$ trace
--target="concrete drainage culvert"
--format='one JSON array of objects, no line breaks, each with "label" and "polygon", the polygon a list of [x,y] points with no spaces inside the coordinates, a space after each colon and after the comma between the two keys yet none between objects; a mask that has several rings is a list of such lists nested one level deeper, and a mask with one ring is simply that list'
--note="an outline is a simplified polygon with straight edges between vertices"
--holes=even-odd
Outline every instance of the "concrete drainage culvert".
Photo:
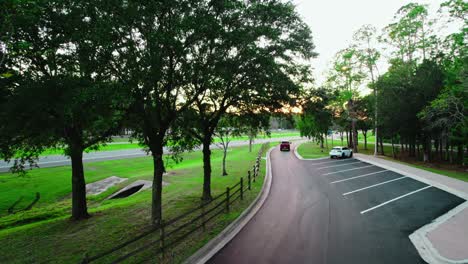
[{"label": "concrete drainage culvert", "polygon": [[[137,180],[108,197],[107,199],[116,199],[125,198],[144,190],[149,189],[152,187],[152,181],[142,180]],[[167,185],[167,183],[163,181],[163,186]]]}]

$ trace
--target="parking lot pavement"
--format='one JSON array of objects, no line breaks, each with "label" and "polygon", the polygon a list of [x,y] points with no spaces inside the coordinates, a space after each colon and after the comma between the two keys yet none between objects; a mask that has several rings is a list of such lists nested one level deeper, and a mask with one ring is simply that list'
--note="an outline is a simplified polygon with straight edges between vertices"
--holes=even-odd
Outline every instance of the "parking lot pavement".
[{"label": "parking lot pavement", "polygon": [[352,209],[354,216],[361,215],[359,219],[365,226],[364,233],[377,244],[381,243],[381,248],[374,249],[376,255],[389,256],[404,263],[419,263],[418,253],[410,241],[408,236],[420,228],[464,202],[466,200],[431,185],[382,167],[356,159],[329,160],[304,161],[304,165],[309,169],[309,177],[317,177],[329,185],[328,195],[340,196],[348,207]]},{"label": "parking lot pavement", "polygon": [[425,263],[408,236],[421,227],[426,225],[460,204],[465,200],[424,182],[416,180],[378,165],[356,159],[333,159],[301,160],[296,158],[292,152],[280,152],[278,148],[271,153],[272,175],[272,185],[270,194],[262,207],[247,225],[221,250],[207,263],[249,263],[280,263],[375,264],[406,264]]}]

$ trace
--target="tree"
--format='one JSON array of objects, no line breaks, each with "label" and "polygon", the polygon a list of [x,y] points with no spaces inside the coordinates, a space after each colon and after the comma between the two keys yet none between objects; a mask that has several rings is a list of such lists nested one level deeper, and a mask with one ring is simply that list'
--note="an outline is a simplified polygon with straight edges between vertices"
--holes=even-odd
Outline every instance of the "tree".
[{"label": "tree", "polygon": [[337,98],[335,104],[343,107],[347,111],[351,126],[349,143],[355,153],[358,153],[357,141],[356,120],[357,122],[356,113],[354,107],[354,99],[358,96],[357,90],[364,78],[357,51],[354,46],[351,46],[338,52],[335,56],[333,64],[333,68],[329,75],[328,80],[331,86],[339,90],[340,94]]},{"label": "tree", "polygon": [[108,30],[112,24],[112,18],[99,15],[107,11],[102,3],[90,1],[72,2],[63,0],[30,2],[18,1],[10,1],[9,9],[15,16],[11,27],[7,27],[9,39],[4,41],[7,45],[5,65],[8,73],[13,75],[6,88],[7,94],[1,107],[0,123],[7,124],[0,126],[2,157],[7,160],[15,159],[16,170],[23,170],[25,161],[33,162],[40,152],[49,147],[64,147],[66,155],[70,157],[72,162],[72,219],[82,219],[88,217],[85,182],[82,157],[83,150],[96,148],[102,143],[109,141],[111,135],[117,133],[129,103],[125,91],[120,84],[114,81],[107,68],[110,55],[113,51],[113,42]]},{"label": "tree", "polygon": [[435,37],[432,33],[433,20],[428,19],[428,13],[427,6],[416,3],[409,3],[398,10],[394,18],[396,22],[390,24],[383,29],[386,35],[381,38],[383,42],[391,45],[396,48],[395,55],[402,60],[405,60],[414,63],[419,57],[422,60],[426,59],[430,53],[434,53],[437,48],[437,42]]},{"label": "tree", "polygon": [[[357,55],[363,69],[363,72],[367,72],[371,82],[369,86],[373,89],[374,101],[374,134],[375,138],[378,138],[378,127],[377,125],[378,115],[377,106],[378,108],[377,99],[377,90],[375,87],[375,81],[378,73],[377,62],[380,57],[380,52],[372,46],[376,38],[376,28],[371,25],[363,25],[359,30],[354,33],[353,39],[356,43],[357,47]],[[376,156],[378,152],[378,144],[375,144],[374,152],[374,156]],[[365,142],[365,149],[367,149],[367,142]],[[365,141],[367,141],[366,134],[365,135]],[[362,121],[360,125],[363,125]]]},{"label": "tree", "polygon": [[326,138],[328,130],[331,125],[332,118],[332,114],[331,110],[327,107],[332,98],[331,93],[323,88],[310,90],[306,96],[304,104],[302,105],[303,111],[302,118],[298,120],[298,128],[302,136],[317,138],[320,143],[320,147],[324,149],[324,141]]},{"label": "tree", "polygon": [[[236,4],[220,4],[216,10],[220,13],[213,25],[209,27],[210,32],[216,36],[211,43],[208,49],[212,59],[207,66],[200,66],[199,78],[191,85],[203,87],[204,91],[195,98],[193,108],[196,114],[192,128],[188,130],[194,137],[202,143],[204,167],[204,183],[202,200],[211,200],[211,152],[210,148],[215,130],[220,119],[229,109],[241,115],[252,112],[260,112],[267,109],[280,107],[283,102],[288,102],[291,95],[297,94],[300,88],[299,83],[306,80],[309,73],[309,67],[299,64],[294,58],[299,57],[307,59],[314,56],[310,30],[294,10],[294,6],[290,2],[267,1],[260,3],[253,1],[237,1]],[[258,131],[249,125],[248,135],[251,139]],[[236,25],[235,29],[231,28],[232,23]],[[201,63],[195,62],[196,68]]]},{"label": "tree", "polygon": [[214,135],[222,141],[218,144],[223,148],[222,175],[227,176],[226,163],[227,152],[230,143],[233,137],[240,136],[246,134],[250,135],[255,134],[255,135],[261,131],[265,131],[265,133],[269,134],[268,128],[269,126],[269,115],[266,113],[261,114],[259,113],[248,113],[239,115],[234,113],[227,113],[222,117],[214,134]]},{"label": "tree", "polygon": [[374,106],[373,108],[374,103],[374,99],[372,96],[368,95],[363,97],[356,100],[356,104],[357,124],[356,122],[357,129],[361,130],[364,137],[364,149],[367,150],[367,137],[368,129],[369,131],[372,127],[372,110],[374,110]]},{"label": "tree", "polygon": [[232,137],[240,136],[243,132],[238,116],[234,115],[226,115],[219,121],[217,129],[215,131],[215,136],[221,140],[220,144],[223,150],[222,171],[222,176],[228,175],[226,168],[226,161],[227,153]]}]

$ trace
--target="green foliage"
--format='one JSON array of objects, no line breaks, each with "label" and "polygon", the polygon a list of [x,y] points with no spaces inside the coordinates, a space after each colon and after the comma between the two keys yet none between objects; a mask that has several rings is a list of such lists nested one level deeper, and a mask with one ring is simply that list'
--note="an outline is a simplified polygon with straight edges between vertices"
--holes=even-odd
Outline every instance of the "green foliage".
[{"label": "green foliage", "polygon": [[297,121],[297,126],[302,136],[310,138],[315,138],[319,139],[323,141],[324,134],[327,134],[329,127],[331,126],[332,114],[331,110],[327,108],[333,98],[332,94],[327,90],[323,88],[315,89],[309,91],[307,95],[305,103],[302,105],[303,111],[302,117]]}]

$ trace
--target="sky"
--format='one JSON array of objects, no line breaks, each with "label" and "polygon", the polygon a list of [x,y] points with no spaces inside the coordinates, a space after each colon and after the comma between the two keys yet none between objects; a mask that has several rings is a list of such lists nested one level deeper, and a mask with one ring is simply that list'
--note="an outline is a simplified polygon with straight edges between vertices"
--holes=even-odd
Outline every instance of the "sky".
[{"label": "sky", "polygon": [[[410,0],[306,0],[293,0],[299,13],[312,30],[313,39],[316,47],[315,51],[320,55],[311,61],[311,64],[314,69],[314,75],[317,84],[321,84],[325,80],[324,73],[328,68],[335,54],[340,50],[347,47],[351,43],[353,33],[363,25],[367,24],[371,24],[376,27],[379,31],[393,21],[393,17],[399,8],[409,3]],[[428,4],[430,14],[434,14],[444,0],[412,0],[414,2]]]}]

